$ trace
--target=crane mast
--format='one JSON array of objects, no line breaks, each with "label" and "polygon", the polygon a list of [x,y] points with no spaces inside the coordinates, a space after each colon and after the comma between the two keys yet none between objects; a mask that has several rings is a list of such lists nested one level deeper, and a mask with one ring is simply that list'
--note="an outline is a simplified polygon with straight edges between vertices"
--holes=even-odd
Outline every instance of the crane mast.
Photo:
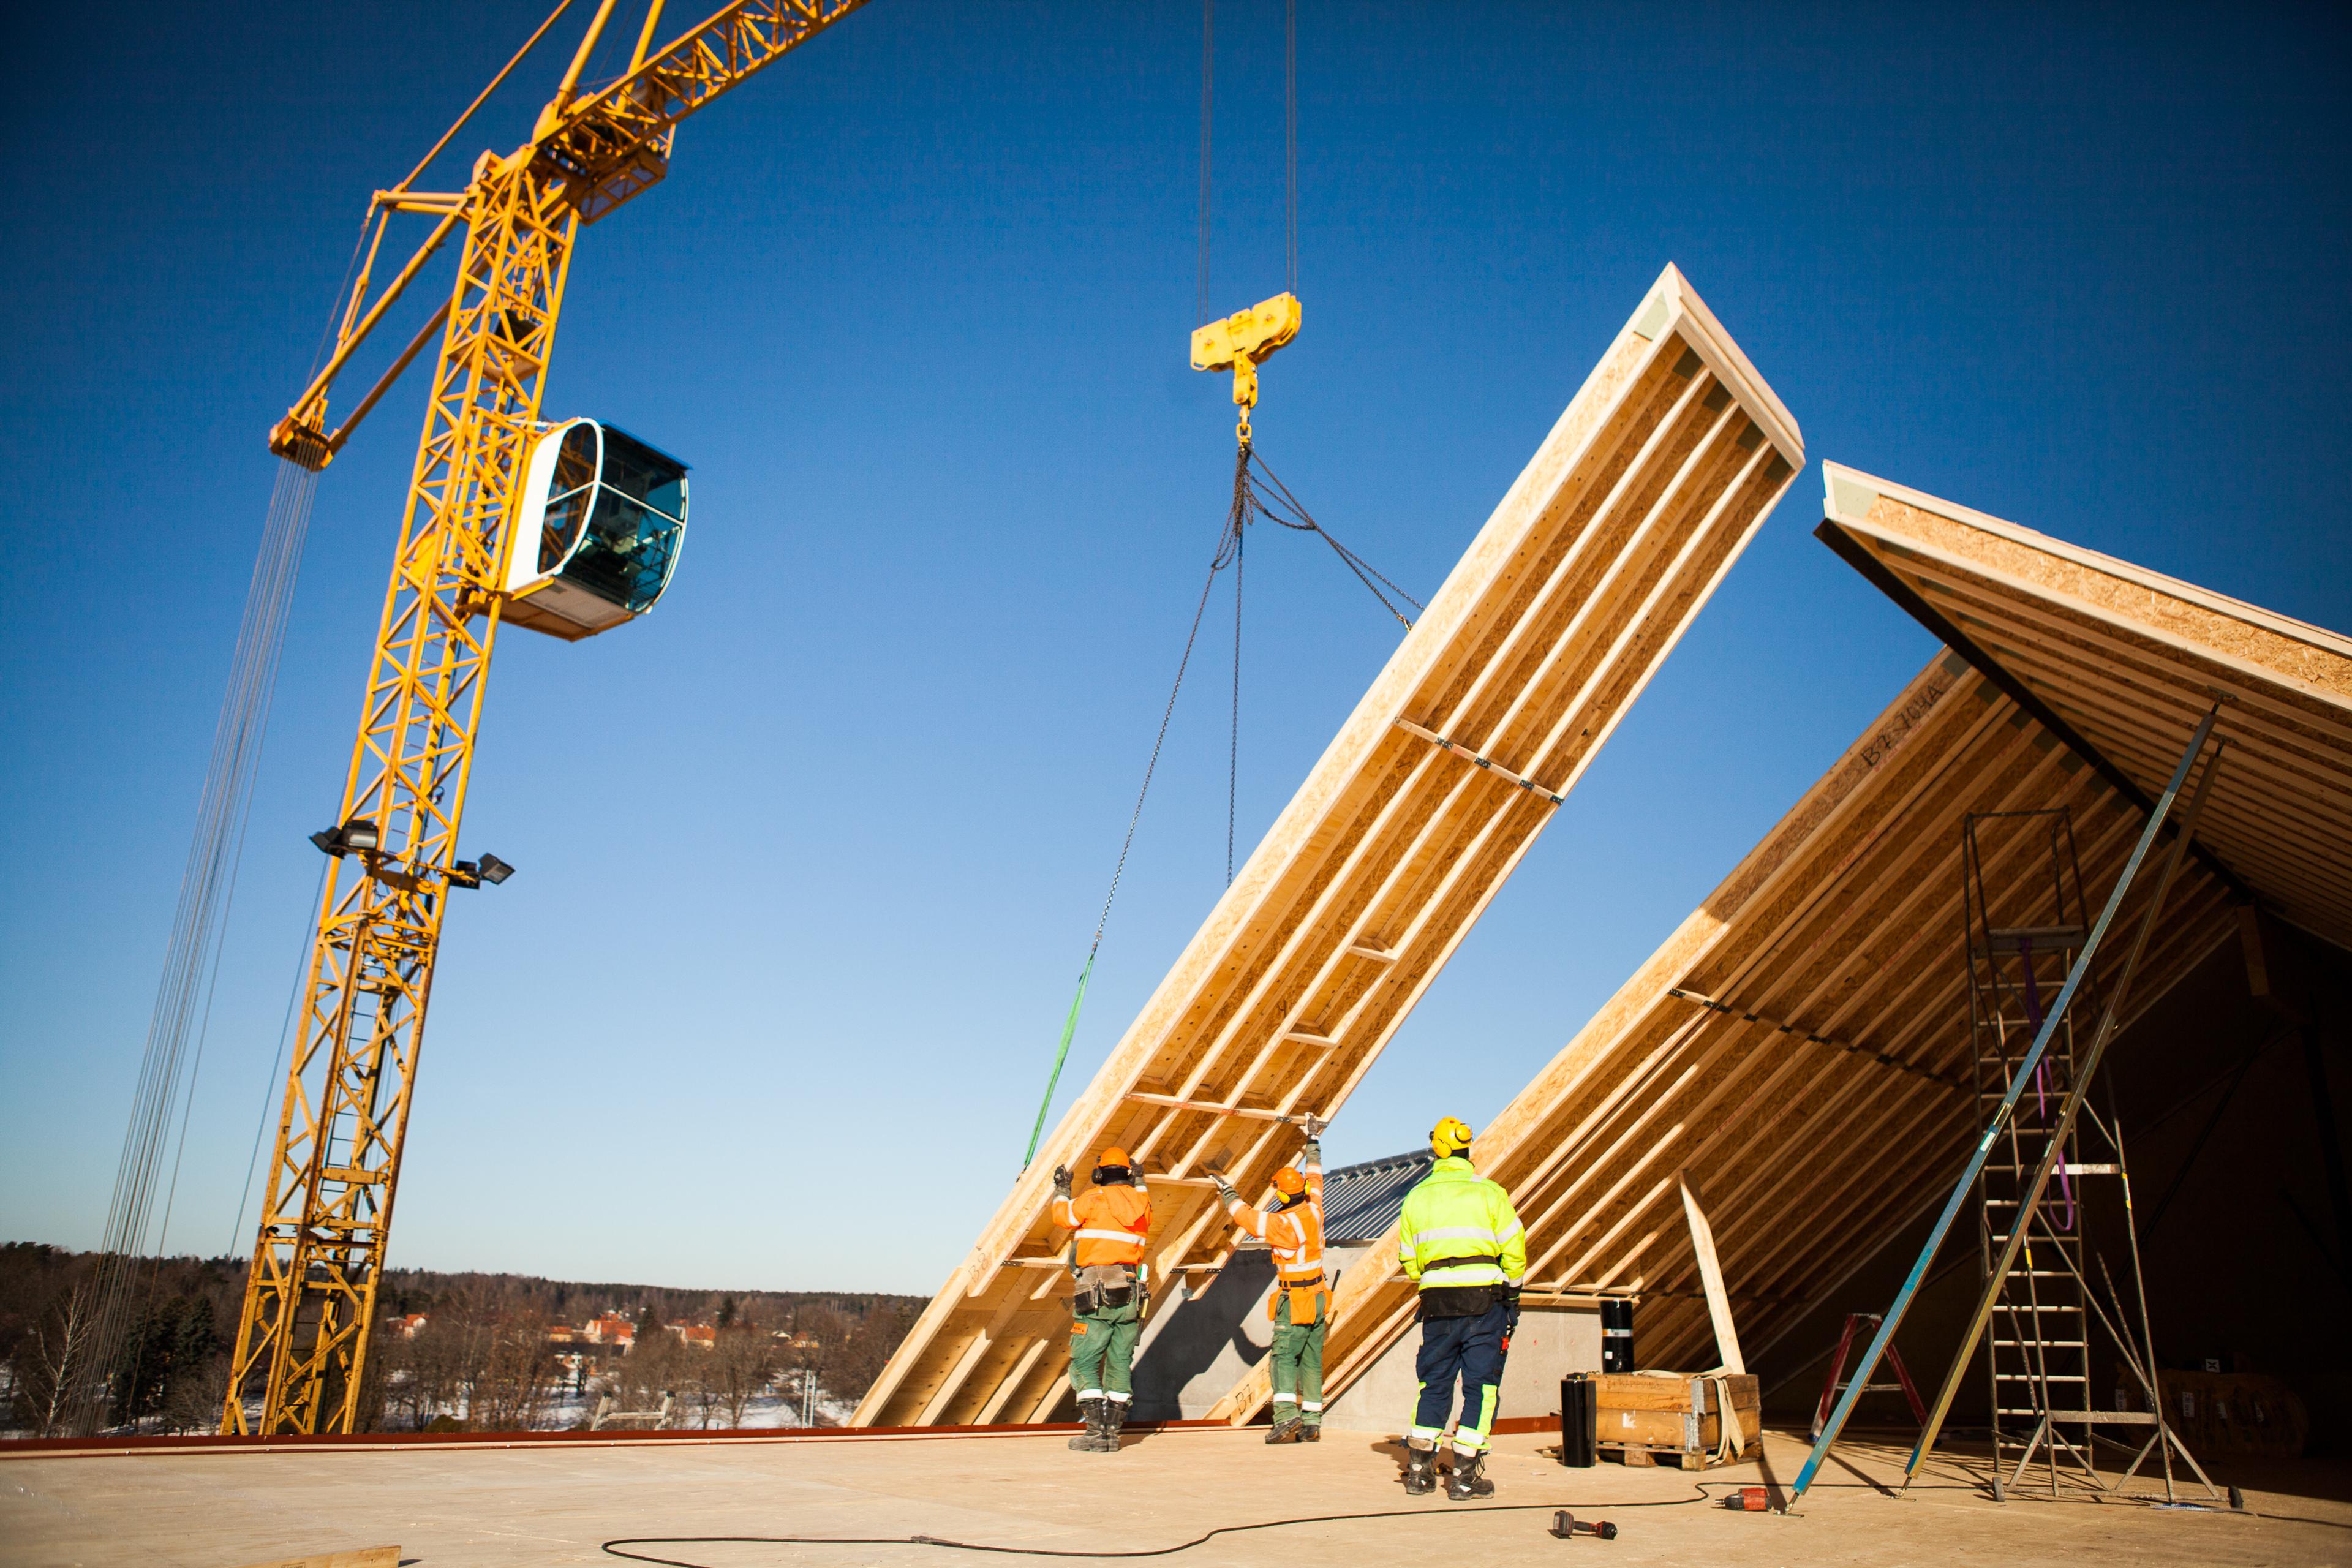
[{"label": "crane mast", "polygon": [[[541,426],[541,397],[579,228],[605,216],[663,177],[678,121],[863,4],[864,0],[751,0],[728,6],[663,49],[649,49],[662,5],[651,4],[627,74],[583,98],[573,89],[614,4],[604,0],[528,142],[505,156],[483,153],[461,194],[378,193],[370,212],[376,234],[329,363],[270,433],[271,450],[312,469],[325,466],[437,330],[441,342],[337,825],[322,837],[331,850],[221,1422],[224,1433],[350,1433],[357,1415],[447,894],[478,879],[457,850],[489,665],[509,595],[507,566],[527,457]],[[432,254],[461,226],[465,233],[449,297],[339,427],[327,422],[327,390]],[[383,225],[397,212],[439,215],[434,233],[363,312]],[[245,1406],[257,1381],[263,1399],[257,1421]]]}]

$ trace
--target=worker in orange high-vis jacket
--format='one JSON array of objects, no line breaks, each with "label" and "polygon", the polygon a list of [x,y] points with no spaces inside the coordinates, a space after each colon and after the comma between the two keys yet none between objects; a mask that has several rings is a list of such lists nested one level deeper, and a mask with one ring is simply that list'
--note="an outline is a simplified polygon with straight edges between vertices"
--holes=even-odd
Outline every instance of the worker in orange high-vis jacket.
[{"label": "worker in orange high-vis jacket", "polygon": [[1232,1223],[1269,1245],[1276,1266],[1276,1283],[1267,1310],[1274,1322],[1272,1351],[1272,1425],[1265,1440],[1269,1444],[1319,1441],[1322,1415],[1322,1354],[1329,1317],[1329,1289],[1324,1268],[1323,1177],[1318,1142],[1310,1136],[1295,1164],[1279,1170],[1273,1179],[1278,1201],[1265,1211],[1249,1206],[1221,1173],[1214,1178]]},{"label": "worker in orange high-vis jacket", "polygon": [[1087,1428],[1067,1446],[1080,1452],[1116,1452],[1131,1397],[1131,1363],[1148,1297],[1148,1273],[1143,1259],[1150,1222],[1150,1204],[1143,1173],[1122,1148],[1104,1148],[1092,1173],[1092,1190],[1074,1200],[1072,1176],[1066,1166],[1055,1169],[1054,1224],[1075,1232],[1072,1269],[1076,1288],[1073,1304],[1070,1377]]}]

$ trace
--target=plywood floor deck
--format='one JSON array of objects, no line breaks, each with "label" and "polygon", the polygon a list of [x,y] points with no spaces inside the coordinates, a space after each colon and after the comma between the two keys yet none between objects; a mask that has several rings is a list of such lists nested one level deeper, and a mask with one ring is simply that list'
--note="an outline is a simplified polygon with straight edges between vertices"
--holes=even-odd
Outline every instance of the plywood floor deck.
[{"label": "plywood floor deck", "polygon": [[[1884,1498],[1863,1479],[1899,1480],[1900,1451],[1864,1444],[1843,1450],[1860,1473],[1831,1466],[1797,1518],[1734,1514],[1707,1505],[1662,1506],[1693,1495],[1691,1481],[1674,1470],[1565,1470],[1539,1454],[1541,1436],[1497,1439],[1496,1504],[1562,1506],[1620,1524],[1615,1542],[1553,1541],[1546,1507],[1463,1505],[1402,1496],[1391,1458],[1363,1435],[1268,1451],[1256,1429],[1191,1430],[1135,1440],[1118,1457],[1069,1455],[1057,1435],[725,1447],[560,1447],[17,1459],[0,1464],[0,1564],[233,1568],[290,1554],[397,1542],[409,1568],[480,1568],[604,1563],[603,1540],[655,1533],[941,1536],[978,1542],[1085,1551],[1169,1546],[1218,1526],[1309,1514],[1396,1510],[1407,1515],[1223,1537],[1160,1561],[1188,1568],[1282,1563],[1299,1568],[1364,1568],[1370,1563],[1500,1563],[1597,1552],[1622,1565],[1733,1562],[1841,1564],[2319,1563],[2352,1562],[2352,1464],[2248,1464],[2241,1480],[2256,1518],[2089,1503],[1990,1502],[1977,1493],[1966,1460],[1939,1461],[1908,1499]],[[929,1546],[682,1545],[645,1551],[713,1568],[797,1564],[946,1564],[1008,1561]],[[1764,1463],[1708,1472],[1710,1490],[1792,1475],[1804,1452],[1795,1435],[1768,1434]]]}]

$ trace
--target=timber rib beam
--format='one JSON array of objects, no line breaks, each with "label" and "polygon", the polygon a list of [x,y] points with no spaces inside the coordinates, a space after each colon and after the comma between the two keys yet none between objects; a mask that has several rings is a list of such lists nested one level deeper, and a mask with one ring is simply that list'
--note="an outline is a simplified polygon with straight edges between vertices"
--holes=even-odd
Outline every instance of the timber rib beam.
[{"label": "timber rib beam", "polygon": [[1670,987],[1666,994],[1707,1009],[1752,1023],[1763,1023],[1777,1031],[1812,1043],[1842,1050],[1899,1071],[1910,1073],[1958,1090],[1966,1090],[1969,1086],[1954,1074],[1936,1072],[1902,1059],[1887,1052],[1831,1037],[1724,1002],[1710,996],[1676,987]]},{"label": "timber rib beam", "polygon": [[1531,793],[1553,805],[1563,804],[1565,797],[1508,770],[1469,747],[1445,738],[1406,719],[1399,718],[1396,721],[1399,728],[1491,772],[1507,782]]}]

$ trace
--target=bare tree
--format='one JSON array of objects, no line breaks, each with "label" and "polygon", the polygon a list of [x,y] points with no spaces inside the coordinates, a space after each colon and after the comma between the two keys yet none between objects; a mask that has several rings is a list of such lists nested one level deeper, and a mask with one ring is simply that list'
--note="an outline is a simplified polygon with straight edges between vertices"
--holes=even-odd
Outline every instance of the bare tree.
[{"label": "bare tree", "polygon": [[94,1353],[99,1315],[94,1289],[86,1281],[67,1293],[21,1344],[15,1359],[16,1395],[37,1436],[52,1436],[68,1415],[73,1384],[84,1375],[89,1359]]},{"label": "bare tree", "polygon": [[749,1404],[774,1378],[779,1363],[779,1346],[770,1331],[755,1322],[740,1321],[718,1332],[715,1348],[703,1358],[712,1363],[706,1371],[702,1383],[715,1396],[714,1403],[724,1409],[729,1428],[741,1428]]},{"label": "bare tree", "polygon": [[524,1431],[534,1427],[553,1390],[555,1365],[544,1318],[534,1312],[494,1314],[473,1325],[474,1361],[467,1390],[468,1426],[476,1431]]},{"label": "bare tree", "polygon": [[656,1320],[641,1326],[627,1353],[607,1367],[597,1380],[599,1394],[610,1394],[621,1410],[640,1412],[657,1410],[666,1393],[683,1395],[689,1371],[685,1358],[700,1354],[688,1350]]}]

